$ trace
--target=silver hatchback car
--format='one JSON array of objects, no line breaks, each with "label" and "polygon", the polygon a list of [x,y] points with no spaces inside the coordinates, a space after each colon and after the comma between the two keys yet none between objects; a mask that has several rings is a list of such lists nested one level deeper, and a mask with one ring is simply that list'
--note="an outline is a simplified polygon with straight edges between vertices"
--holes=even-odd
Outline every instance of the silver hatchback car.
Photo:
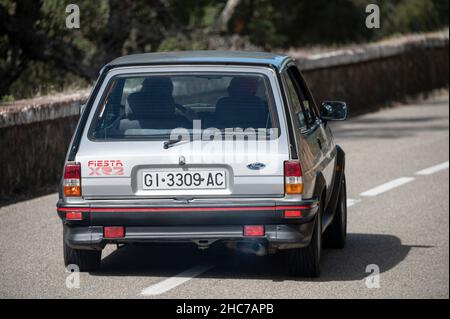
[{"label": "silver hatchback car", "polygon": [[322,244],[340,249],[345,246],[347,217],[346,209],[345,154],[334,142],[328,121],[347,119],[347,107],[344,102],[330,101],[316,104],[295,62],[287,56],[266,53],[219,51],[197,51],[129,55],[116,59],[104,67],[86,105],[82,107],[80,119],[67,154],[57,205],[58,216],[63,220],[64,261],[66,265],[77,264],[82,271],[93,271],[100,266],[102,249],[108,244],[192,243],[202,249],[214,246],[239,249],[259,255],[277,253],[285,258],[286,268],[292,275],[319,276]]}]

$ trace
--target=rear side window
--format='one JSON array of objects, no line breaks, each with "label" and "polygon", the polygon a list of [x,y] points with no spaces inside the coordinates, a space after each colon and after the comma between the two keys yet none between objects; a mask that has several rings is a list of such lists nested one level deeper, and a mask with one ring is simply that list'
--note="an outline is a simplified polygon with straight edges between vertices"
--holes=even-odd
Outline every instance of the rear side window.
[{"label": "rear side window", "polygon": [[307,129],[307,123],[304,116],[301,100],[297,92],[294,84],[292,80],[289,76],[286,77],[287,91],[288,95],[292,105],[293,111],[298,122],[299,128],[303,130]]},{"label": "rear side window", "polygon": [[113,78],[110,82],[99,105],[93,120],[89,134],[91,139],[167,139],[171,134],[172,130],[182,128],[192,133],[195,123],[195,128],[223,131],[233,129],[237,131],[254,130],[268,130],[268,137],[271,130],[278,128],[278,124],[272,92],[269,81],[266,76],[259,74],[229,74],[204,73],[190,74],[163,74],[143,76],[121,76]]},{"label": "rear side window", "polygon": [[286,81],[287,83],[287,89],[289,93],[291,101],[293,105],[295,115],[297,118],[300,129],[306,130],[313,126],[317,119],[317,116],[314,109],[313,104],[307,93],[307,90],[304,85],[299,72],[295,66],[291,66],[287,71]]}]

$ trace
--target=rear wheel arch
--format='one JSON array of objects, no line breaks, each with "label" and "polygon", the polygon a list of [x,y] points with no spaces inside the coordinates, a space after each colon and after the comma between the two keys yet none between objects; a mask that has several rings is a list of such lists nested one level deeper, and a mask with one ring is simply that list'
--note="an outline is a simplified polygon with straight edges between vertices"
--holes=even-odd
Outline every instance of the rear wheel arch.
[{"label": "rear wheel arch", "polygon": [[345,173],[340,184],[339,197],[334,214],[333,215],[333,219],[331,223],[324,233],[323,241],[325,246],[331,248],[343,248],[345,247],[347,231],[347,203],[346,186]]},{"label": "rear wheel arch", "polygon": [[336,145],[336,161],[337,169],[342,172],[345,172],[345,163],[346,165],[345,158],[345,153],[341,147],[339,146],[341,145]]},{"label": "rear wheel arch", "polygon": [[[341,186],[345,176],[345,153],[339,145],[336,145],[336,159],[333,178],[332,189],[330,189],[329,197],[326,208],[330,219],[329,222],[332,222],[336,208],[339,198]],[[325,228],[329,225],[325,225],[324,229]]]},{"label": "rear wheel arch", "polygon": [[313,197],[318,200],[319,200],[319,204],[321,207],[320,211],[321,209],[322,214],[321,218],[322,226],[324,223],[324,218],[326,218],[325,209],[326,208],[327,190],[325,178],[321,172],[317,172],[316,177],[315,185],[314,186]]},{"label": "rear wheel arch", "polygon": [[[320,261],[322,253],[322,241],[323,237],[322,218],[323,207],[321,205],[313,221],[314,230],[309,245],[305,247],[301,248],[288,249],[283,252],[284,254],[286,266],[289,273],[294,276],[313,277],[320,277]],[[318,198],[323,199],[326,194],[326,189],[322,187],[322,192]]]},{"label": "rear wheel arch", "polygon": [[[313,194],[313,197],[321,201],[320,206],[325,204],[322,201],[326,200],[327,190],[326,181],[322,173],[321,172],[317,172],[315,182]],[[326,196],[323,199],[322,196]]]},{"label": "rear wheel arch", "polygon": [[64,263],[66,267],[73,265],[78,267],[79,271],[83,272],[88,271],[94,271],[99,269],[101,262],[101,258],[102,250],[91,250],[75,249],[70,247],[66,241],[67,226],[63,226],[63,251]]}]

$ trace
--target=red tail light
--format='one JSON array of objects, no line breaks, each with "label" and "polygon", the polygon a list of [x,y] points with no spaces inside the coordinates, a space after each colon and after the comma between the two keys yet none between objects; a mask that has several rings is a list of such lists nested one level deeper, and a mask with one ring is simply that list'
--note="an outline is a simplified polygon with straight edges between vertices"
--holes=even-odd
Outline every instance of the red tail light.
[{"label": "red tail light", "polygon": [[255,225],[253,226],[247,225],[245,226],[244,227],[244,236],[264,236],[265,234],[265,229],[263,225]]},{"label": "red tail light", "polygon": [[75,212],[66,212],[66,219],[69,220],[82,220],[83,218],[82,212],[77,212],[73,211]]},{"label": "red tail light", "polygon": [[123,226],[106,226],[108,227],[104,227],[104,238],[123,238],[125,234],[125,231]]},{"label": "red tail light", "polygon": [[301,194],[303,191],[302,170],[300,162],[297,160],[292,160],[290,161],[285,161],[284,165],[285,181],[285,190],[286,194]]},{"label": "red tail light", "polygon": [[287,218],[298,218],[302,217],[302,212],[299,210],[286,210],[288,211],[284,211],[284,217]]},{"label": "red tail light", "polygon": [[67,163],[64,170],[64,195],[66,196],[77,197],[81,196],[81,167],[79,163]]}]

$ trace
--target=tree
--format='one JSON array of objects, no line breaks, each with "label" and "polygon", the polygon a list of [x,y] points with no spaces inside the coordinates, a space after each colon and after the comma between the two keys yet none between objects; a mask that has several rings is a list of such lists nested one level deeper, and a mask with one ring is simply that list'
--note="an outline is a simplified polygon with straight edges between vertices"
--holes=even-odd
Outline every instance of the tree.
[{"label": "tree", "polygon": [[[91,47],[96,49],[92,53],[76,43],[77,37],[67,39],[67,31],[60,27],[50,30],[46,30],[41,27],[41,21],[44,17],[43,10],[43,1],[27,0],[18,0],[10,9],[0,4],[0,35],[8,45],[1,46],[1,52],[5,59],[0,64],[0,96],[6,93],[9,87],[20,75],[31,61],[41,61],[66,72],[70,72],[88,80],[92,80],[97,76],[99,68],[105,63],[122,54],[124,44],[129,35],[130,30],[127,26],[129,25],[134,4],[133,0],[108,0],[109,12],[107,22],[104,28],[100,29],[94,37],[90,37]],[[77,38],[83,38],[81,34]]]},{"label": "tree", "polygon": [[80,0],[76,2],[80,9],[80,29],[66,29],[65,24],[67,1],[55,0],[0,0],[0,98],[7,94],[12,94],[16,97],[30,96],[41,86],[64,88],[64,83],[72,83],[81,80],[86,85],[96,78],[99,70],[104,64],[121,55],[135,53],[171,50],[206,49],[219,47],[228,48],[262,48],[266,50],[313,45],[330,45],[367,41],[376,39],[400,32],[416,32],[434,30],[448,26],[448,0],[377,0],[382,12],[381,29],[370,30],[365,27],[365,8],[372,0],[282,0],[182,0]]},{"label": "tree", "polygon": [[234,15],[235,13],[237,8],[238,8],[242,1],[240,0],[227,0],[227,2],[220,14],[215,27],[215,31],[224,32],[228,31],[228,24]]}]

